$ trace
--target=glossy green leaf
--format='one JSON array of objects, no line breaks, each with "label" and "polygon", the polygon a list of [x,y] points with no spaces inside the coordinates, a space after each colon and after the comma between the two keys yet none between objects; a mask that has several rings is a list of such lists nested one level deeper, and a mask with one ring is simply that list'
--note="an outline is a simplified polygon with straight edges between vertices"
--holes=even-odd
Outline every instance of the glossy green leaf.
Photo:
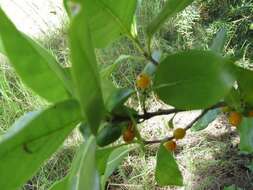
[{"label": "glossy green leaf", "polygon": [[253,153],[253,119],[251,118],[243,118],[243,120],[239,126],[238,127],[239,132],[240,136],[240,142],[239,147],[241,151],[249,153]]},{"label": "glossy green leaf", "polygon": [[226,187],[225,186],[223,190],[243,190],[240,188],[238,188],[234,185],[230,185],[232,186]]},{"label": "glossy green leaf", "polygon": [[210,47],[211,50],[218,53],[222,53],[225,45],[226,38],[227,32],[225,28],[221,28],[217,33]]},{"label": "glossy green leaf", "polygon": [[156,31],[159,30],[162,25],[170,18],[174,16],[178,13],[184,9],[194,1],[195,0],[179,0],[181,1],[175,0],[167,0],[164,7],[157,17],[155,17],[153,21],[148,25],[147,30],[147,34],[150,39]]},{"label": "glossy green leaf", "polygon": [[203,109],[215,104],[227,95],[233,86],[235,80],[233,66],[228,60],[210,51],[192,50],[171,55],[162,61],[157,70],[154,82],[155,90],[161,100],[168,104],[180,109]]},{"label": "glossy green leaf", "polygon": [[244,100],[249,103],[253,105],[253,71],[241,68],[238,68],[238,84],[241,95]]},{"label": "glossy green leaf", "polygon": [[155,178],[158,185],[163,186],[171,185],[182,186],[183,184],[183,182],[182,175],[174,158],[171,152],[170,152],[161,144],[157,154],[157,160],[155,172]]},{"label": "glossy green leaf", "polygon": [[[34,42],[31,44],[32,40],[27,38],[25,35],[18,31],[2,10],[0,8],[0,21],[1,25],[0,29],[0,33],[6,54],[18,74],[26,85],[36,92],[40,96],[50,101],[54,102],[66,99],[68,95],[66,91],[65,86],[60,77],[56,74],[54,69],[57,63],[50,53],[49,53]],[[36,44],[36,47],[33,45]]]},{"label": "glossy green leaf", "polygon": [[[74,127],[81,118],[78,103],[72,99],[67,101],[61,102],[54,105],[43,111],[38,111],[27,114],[16,122],[0,140],[0,174],[1,178],[0,183],[1,190],[15,190],[22,186],[27,180],[31,178],[43,162],[51,156],[63,142]],[[21,160],[23,164],[19,164]]]},{"label": "glossy green leaf", "polygon": [[199,131],[205,129],[205,128],[209,126],[208,125],[216,119],[221,112],[220,109],[214,109],[209,111],[200,119],[192,126],[191,131],[196,131],[194,132]]},{"label": "glossy green leaf", "polygon": [[100,188],[100,184],[98,172],[96,168],[96,143],[95,139],[92,135],[86,142],[81,145],[75,158],[73,162],[69,176],[69,188],[67,189],[76,190],[99,190]]},{"label": "glossy green leaf", "polygon": [[253,172],[253,161],[248,165],[247,164],[247,168],[251,171],[252,174]]},{"label": "glossy green leaf", "polygon": [[90,127],[93,133],[96,133],[103,115],[104,111],[104,105],[103,101],[101,88],[100,83],[100,79],[97,67],[97,63],[92,42],[88,25],[87,21],[88,19],[85,8],[81,10],[73,19],[71,23],[70,30],[70,45],[71,49],[72,69],[73,80],[76,88],[76,92],[78,96],[81,106],[82,111],[85,116]]}]

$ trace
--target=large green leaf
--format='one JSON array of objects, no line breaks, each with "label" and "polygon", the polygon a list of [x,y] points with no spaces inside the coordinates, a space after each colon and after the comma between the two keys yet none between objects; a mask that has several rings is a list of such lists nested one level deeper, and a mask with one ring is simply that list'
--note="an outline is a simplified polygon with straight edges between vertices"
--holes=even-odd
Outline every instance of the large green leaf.
[{"label": "large green leaf", "polygon": [[175,160],[171,152],[170,152],[161,144],[157,154],[157,160],[155,174],[155,178],[158,184],[159,185],[163,186],[172,185],[182,186],[183,185],[183,181],[181,173]]},{"label": "large green leaf", "polygon": [[148,37],[151,38],[156,31],[170,18],[174,16],[178,13],[184,9],[194,1],[195,0],[179,0],[181,1],[175,0],[167,0],[163,9],[162,10],[154,20],[148,25],[147,30]]},{"label": "large green leaf", "polygon": [[72,73],[74,82],[83,113],[86,117],[89,125],[93,133],[96,133],[103,115],[104,107],[101,89],[100,83],[100,79],[97,67],[97,63],[87,21],[89,19],[86,13],[86,9],[82,9],[73,19],[71,23],[70,30],[70,41],[72,64]]},{"label": "large green leaf", "polygon": [[67,101],[61,102],[54,105],[43,111],[34,112],[27,114],[16,122],[5,135],[4,134],[0,141],[0,177],[1,175],[0,186],[2,190],[16,190],[32,176],[44,161],[53,154],[72,130],[75,125],[81,118],[78,103],[72,99]]},{"label": "large green leaf", "polygon": [[180,109],[199,109],[206,108],[216,103],[222,99],[228,94],[234,83],[235,79],[233,70],[234,66],[226,59],[210,51],[192,50],[171,55],[164,59],[158,67],[154,83],[155,85],[155,90],[159,97],[166,103]]},{"label": "large green leaf", "polygon": [[253,71],[241,68],[238,68],[238,84],[241,95],[244,100],[253,105]]},{"label": "large green leaf", "polygon": [[132,21],[133,23],[133,18],[135,13],[137,2],[136,0],[87,0],[87,9],[89,18],[89,22],[93,40],[95,47],[105,47],[109,43],[113,41],[122,35],[126,34],[130,36]]},{"label": "large green leaf", "polygon": [[241,151],[249,153],[253,153],[253,119],[251,118],[243,118],[243,120],[239,126],[240,142],[239,147]]},{"label": "large green leaf", "polygon": [[39,95],[48,100],[54,102],[66,99],[68,96],[64,84],[61,79],[55,72],[56,62],[52,55],[38,45],[34,46],[35,42],[33,44],[31,39],[27,39],[25,35],[18,31],[14,25],[5,14],[0,7],[0,21],[1,25],[0,29],[0,33],[6,54],[10,60],[13,66],[25,84],[33,90]]},{"label": "large green leaf", "polygon": [[225,28],[221,28],[217,33],[210,47],[211,50],[218,53],[222,53],[223,51],[226,39],[227,32]]},{"label": "large green leaf", "polygon": [[196,132],[197,131],[203,130],[204,129],[213,121],[214,121],[221,112],[219,108],[217,109],[211,110],[209,111],[200,119],[192,126],[191,130]]},{"label": "large green leaf", "polygon": [[69,177],[69,186],[68,190],[99,190],[100,188],[100,184],[98,172],[96,168],[96,161],[95,157],[96,153],[96,143],[95,139],[92,135],[86,142],[81,145],[77,154],[73,162]]}]

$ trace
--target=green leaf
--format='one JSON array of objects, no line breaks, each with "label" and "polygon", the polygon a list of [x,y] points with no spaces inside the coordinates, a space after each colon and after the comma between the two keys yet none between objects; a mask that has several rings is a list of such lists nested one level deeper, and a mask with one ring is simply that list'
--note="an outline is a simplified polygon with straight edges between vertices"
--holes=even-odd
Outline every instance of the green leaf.
[{"label": "green leaf", "polygon": [[242,68],[238,68],[238,77],[237,82],[238,80],[238,85],[241,95],[244,100],[252,105],[253,105],[253,71]]},{"label": "green leaf", "polygon": [[241,104],[241,99],[239,90],[238,90],[234,88],[233,87],[227,96],[226,96],[224,100],[227,104],[230,107],[234,109],[239,112],[243,112],[244,110],[244,109]]},{"label": "green leaf", "polygon": [[243,190],[240,188],[238,188],[234,185],[230,185],[232,186],[226,187],[225,186],[223,190]]},{"label": "green leaf", "polygon": [[174,158],[171,152],[167,151],[165,147],[161,143],[159,150],[158,150],[156,167],[155,172],[155,178],[158,184],[158,185],[163,186],[171,185],[182,186],[183,184],[183,182],[182,175]]},{"label": "green leaf", "polygon": [[99,190],[100,188],[99,177],[98,172],[96,168],[96,143],[95,139],[92,135],[86,142],[81,145],[77,154],[73,162],[69,176],[69,188],[67,189],[76,190]]},{"label": "green leaf", "polygon": [[209,111],[200,119],[192,126],[191,131],[196,131],[194,132],[199,131],[205,129],[210,123],[214,121],[221,112],[220,109],[214,109]]},{"label": "green leaf", "polygon": [[100,73],[102,79],[106,79],[110,77],[110,76],[118,67],[122,62],[124,60],[128,59],[132,59],[134,58],[130,55],[120,55],[112,64],[102,69]]},{"label": "green leaf", "polygon": [[107,180],[118,166],[120,165],[123,160],[128,154],[130,151],[136,148],[136,146],[121,146],[112,151],[112,152],[109,157],[106,164],[106,168],[103,176],[102,177],[101,181],[102,187],[104,187]]},{"label": "green leaf", "polygon": [[116,147],[107,147],[105,148],[97,149],[96,154],[96,158],[97,168],[101,176],[104,174],[106,167],[107,161],[110,155],[115,148]]},{"label": "green leaf", "polygon": [[0,35],[0,53],[5,54],[4,46]]},{"label": "green leaf", "polygon": [[102,79],[102,86],[103,98],[105,105],[105,107],[108,112],[112,112],[113,111],[124,104],[128,99],[135,91],[133,89],[127,88],[116,88],[114,84],[110,80],[106,79]]},{"label": "green leaf", "polygon": [[253,161],[248,165],[247,164],[247,168],[251,171],[252,174],[253,172]]},{"label": "green leaf", "polygon": [[253,119],[251,118],[243,118],[243,119],[241,123],[238,127],[239,132],[240,136],[240,142],[239,147],[241,151],[249,153],[253,153]]},{"label": "green leaf", "polygon": [[225,45],[226,38],[227,32],[225,28],[221,28],[217,33],[210,47],[211,50],[218,53],[222,53]]},{"label": "green leaf", "polygon": [[[115,0],[85,0],[85,6],[87,11],[87,15],[89,19],[89,23],[90,29],[92,36],[93,41],[96,48],[102,48],[106,46],[111,42],[123,35],[131,35],[131,26],[132,26],[137,4],[137,0],[119,0],[121,1]],[[82,0],[77,0],[81,4],[82,4]]]},{"label": "green leaf", "polygon": [[[16,122],[0,140],[0,177],[1,175],[0,186],[2,190],[15,190],[22,186],[27,180],[31,178],[43,162],[51,156],[63,142],[70,132],[81,118],[78,103],[72,99],[67,101],[61,102],[54,105],[43,111],[38,111],[27,114]],[[21,160],[23,164],[19,164]]]},{"label": "green leaf", "polygon": [[90,31],[89,30],[87,21],[88,19],[85,8],[81,10],[73,19],[71,23],[70,30],[70,41],[72,64],[72,71],[73,79],[81,106],[82,112],[86,118],[91,130],[94,134],[96,133],[104,113],[104,105],[103,101],[101,88],[100,83],[100,79],[97,67],[97,63],[92,42],[91,41]]},{"label": "green leaf", "polygon": [[64,177],[62,180],[56,182],[50,189],[51,190],[70,190],[68,188],[69,176]]},{"label": "green leaf", "polygon": [[183,10],[195,0],[179,0],[181,1],[175,0],[167,0],[164,7],[157,17],[153,19],[153,20],[148,26],[146,31],[149,38],[152,38],[153,34],[158,30],[159,30],[162,25],[170,18],[174,16],[178,13]]},{"label": "green leaf", "polygon": [[113,124],[108,124],[108,123],[104,125],[104,128],[99,131],[97,135],[97,144],[102,147],[110,144],[114,142],[119,139],[122,133],[122,127],[121,125]]},{"label": "green leaf", "polygon": [[115,91],[115,92],[111,94],[111,98],[106,102],[105,101],[106,105],[107,108],[109,112],[110,110],[110,112],[118,108],[118,107],[123,105],[127,100],[135,91],[133,89],[127,88],[120,88]]},{"label": "green leaf", "polygon": [[[0,29],[0,33],[6,54],[18,74],[26,85],[36,92],[40,96],[52,102],[60,101],[66,99],[68,95],[65,88],[64,81],[55,72],[56,62],[52,55],[42,48],[37,44],[20,32],[15,27],[5,14],[1,8],[0,11],[0,21],[1,25]],[[36,44],[36,47],[33,45]]]},{"label": "green leaf", "polygon": [[234,66],[226,59],[210,51],[192,50],[170,55],[162,61],[157,70],[154,82],[155,90],[162,101],[179,109],[201,109],[206,108],[216,103],[225,97],[229,92],[233,85],[235,80],[234,73]]}]

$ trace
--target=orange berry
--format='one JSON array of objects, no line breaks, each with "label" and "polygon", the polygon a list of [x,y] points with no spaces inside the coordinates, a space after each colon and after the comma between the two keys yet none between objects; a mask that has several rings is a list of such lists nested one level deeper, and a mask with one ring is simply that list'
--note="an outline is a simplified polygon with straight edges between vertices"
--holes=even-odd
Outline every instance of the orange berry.
[{"label": "orange berry", "polygon": [[137,87],[143,90],[149,87],[151,82],[150,76],[149,76],[146,74],[143,73],[139,75],[138,76],[136,80],[136,83]]},{"label": "orange berry", "polygon": [[248,112],[248,117],[253,117],[253,110],[251,111]]},{"label": "orange berry", "polygon": [[185,137],[186,133],[185,129],[181,128],[178,128],[174,130],[173,134],[175,139],[183,139]]},{"label": "orange berry", "polygon": [[240,123],[242,119],[242,115],[240,113],[233,111],[235,112],[231,112],[229,116],[229,123],[234,126],[238,126]]},{"label": "orange berry", "polygon": [[165,148],[169,151],[175,151],[176,147],[176,142],[171,140],[164,143]]},{"label": "orange berry", "polygon": [[123,140],[127,143],[128,143],[132,142],[135,137],[135,134],[133,130],[129,129],[128,129],[124,131],[123,136]]}]

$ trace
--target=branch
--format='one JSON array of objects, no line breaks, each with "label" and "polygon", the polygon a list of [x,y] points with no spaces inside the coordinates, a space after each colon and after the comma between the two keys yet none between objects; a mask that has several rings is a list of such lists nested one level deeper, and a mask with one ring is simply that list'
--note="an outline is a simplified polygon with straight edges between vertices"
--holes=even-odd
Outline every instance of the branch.
[{"label": "branch", "polygon": [[[220,107],[224,107],[226,104],[224,102],[220,102],[222,103],[219,103],[213,106],[202,111],[200,115],[198,116],[183,129],[188,130],[200,119],[209,111],[213,109],[219,108]],[[175,139],[174,138],[174,136],[169,136],[167,137],[166,137],[162,139],[148,141],[144,141],[145,146],[146,145],[160,143],[165,142],[171,140]]]}]

